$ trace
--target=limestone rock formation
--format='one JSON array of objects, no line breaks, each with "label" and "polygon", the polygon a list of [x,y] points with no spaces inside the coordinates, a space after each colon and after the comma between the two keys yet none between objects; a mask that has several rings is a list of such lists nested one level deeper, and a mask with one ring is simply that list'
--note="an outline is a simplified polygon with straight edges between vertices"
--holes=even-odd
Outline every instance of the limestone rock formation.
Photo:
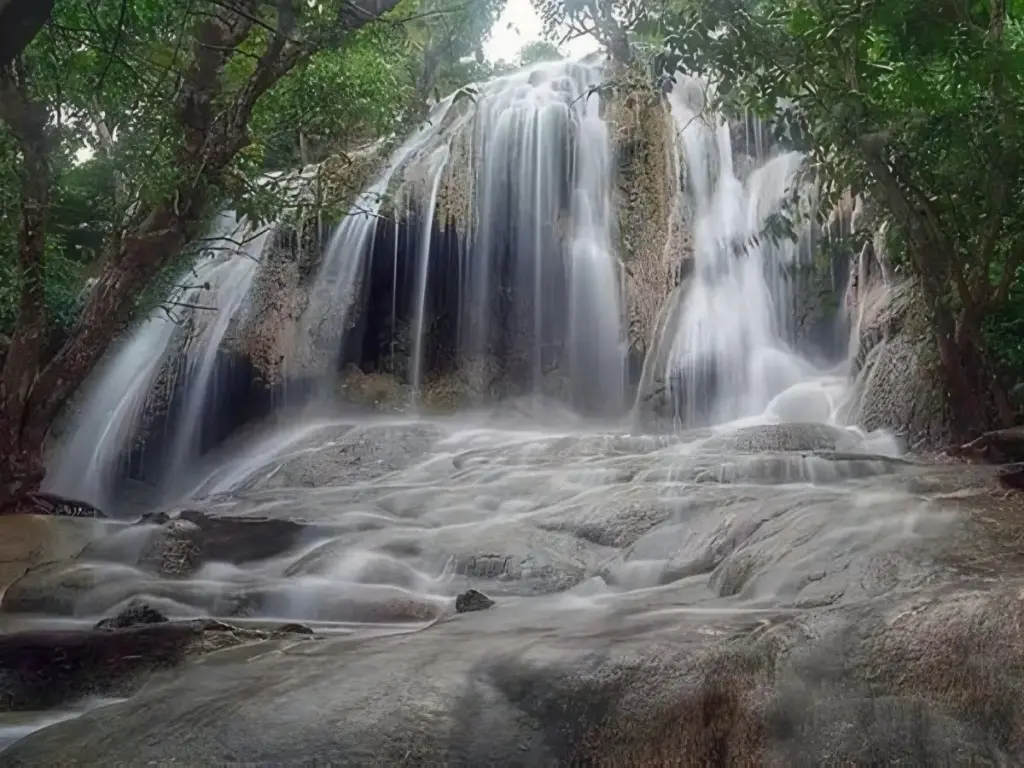
[{"label": "limestone rock formation", "polygon": [[618,163],[615,200],[619,216],[620,254],[625,278],[628,331],[630,353],[638,369],[653,344],[658,315],[675,284],[681,262],[692,258],[692,238],[687,208],[683,201],[677,171],[679,160],[675,145],[675,127],[660,92],[643,83],[613,95],[605,110]]},{"label": "limestone rock formation", "polygon": [[682,311],[689,283],[685,280],[672,290],[662,305],[652,337],[651,347],[644,361],[644,365],[638,388],[636,401],[633,411],[634,422],[639,429],[646,432],[668,432],[674,428],[675,409],[670,382],[669,362],[674,336],[674,330],[678,325],[680,312]]},{"label": "limestone rock formation", "polygon": [[73,557],[79,553],[92,541],[101,537],[110,530],[110,524],[92,519],[28,515],[0,516],[0,592],[32,568]]},{"label": "limestone rock formation", "polygon": [[938,363],[937,352],[931,339],[918,290],[913,281],[892,279],[885,255],[883,230],[870,242],[866,243],[852,267],[853,273],[847,300],[857,333],[856,378],[845,418],[867,430],[889,429],[903,436],[911,449],[933,449],[948,443],[948,417],[941,377],[936,370]]}]

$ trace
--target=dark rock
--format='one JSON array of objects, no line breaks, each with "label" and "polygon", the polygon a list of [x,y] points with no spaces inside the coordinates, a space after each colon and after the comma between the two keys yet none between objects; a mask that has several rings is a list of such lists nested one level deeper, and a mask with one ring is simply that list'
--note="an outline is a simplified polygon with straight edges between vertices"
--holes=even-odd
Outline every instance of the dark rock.
[{"label": "dark rock", "polygon": [[202,564],[204,545],[201,529],[196,524],[185,519],[176,519],[169,522],[157,531],[141,552],[137,565],[145,570],[167,578],[186,578],[194,574]]},{"label": "dark rock", "polygon": [[114,631],[98,629],[84,631],[64,630],[34,630],[0,636],[0,711],[22,711],[52,708],[86,696],[127,696],[139,689],[154,671],[174,667],[190,656],[268,637],[267,633],[241,629],[210,620],[138,624]]},{"label": "dark rock", "polygon": [[278,627],[273,631],[277,635],[285,635],[292,634],[311,635],[315,634],[313,629],[303,624],[295,623],[287,623]]},{"label": "dark rock", "polygon": [[225,516],[216,516],[199,510],[183,510],[178,519],[195,525],[199,532],[197,536],[203,560],[214,560],[238,565],[270,558],[285,553],[303,541],[308,541],[328,533],[330,528],[281,519]]},{"label": "dark rock", "polygon": [[114,617],[101,620],[95,625],[94,629],[111,631],[144,624],[155,624],[167,622],[168,618],[161,612],[142,602],[134,601]]},{"label": "dark rock", "polygon": [[164,525],[171,521],[171,517],[168,513],[161,511],[153,512],[144,513],[136,523],[138,525]]},{"label": "dark rock", "polygon": [[0,508],[0,514],[24,514],[47,515],[67,517],[81,517],[103,519],[108,517],[105,513],[87,502],[68,498],[52,493],[39,491],[29,493],[4,507]]},{"label": "dark rock", "polygon": [[495,602],[479,591],[474,589],[471,589],[456,596],[456,613],[463,613],[486,610],[495,605]]},{"label": "dark rock", "polygon": [[998,480],[1000,484],[1007,488],[1015,490],[1024,490],[1024,466],[1017,464],[1010,467],[1003,468],[998,475]]},{"label": "dark rock", "polygon": [[[161,525],[154,533],[140,554],[136,565],[151,573],[167,578],[186,578],[192,575],[205,563],[215,561],[238,565],[267,559],[285,553],[300,544],[326,535],[331,529],[324,526],[309,525],[284,519],[254,518],[234,516],[215,516],[203,511],[187,509]],[[163,513],[158,513],[149,519],[157,523]]]}]

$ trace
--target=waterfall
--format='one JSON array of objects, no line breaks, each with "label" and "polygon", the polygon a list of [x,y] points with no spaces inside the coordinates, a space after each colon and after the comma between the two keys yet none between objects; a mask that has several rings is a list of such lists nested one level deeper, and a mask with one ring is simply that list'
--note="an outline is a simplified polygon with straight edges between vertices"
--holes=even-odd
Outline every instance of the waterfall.
[{"label": "waterfall", "polygon": [[[318,315],[356,315],[352,304],[362,277],[380,275],[363,294],[364,313],[386,305],[390,318],[390,350],[402,345],[407,351],[406,376],[418,401],[439,369],[466,374],[493,365],[505,392],[541,394],[553,387],[581,411],[620,414],[626,405],[626,348],[621,267],[617,252],[617,218],[612,201],[615,168],[613,148],[597,88],[604,80],[601,63],[545,62],[474,87],[441,103],[439,113],[393,155],[372,189],[387,189],[393,217],[375,223],[359,212],[345,220],[325,261],[322,277],[338,270],[328,262],[343,260],[348,271],[330,283],[351,298],[333,298],[326,292],[316,302]],[[337,349],[347,328],[335,329],[331,349]],[[407,344],[397,344],[398,326],[409,328]]]},{"label": "waterfall", "polygon": [[[198,331],[189,337],[184,350],[186,365],[185,375],[187,384],[180,423],[175,430],[170,452],[167,477],[172,482],[188,469],[192,459],[199,449],[200,425],[208,399],[215,393],[215,369],[219,350],[230,325],[243,307],[256,274],[258,263],[272,229],[265,228],[257,232],[243,230],[241,240],[236,244],[227,239],[216,243],[216,247],[237,255],[211,266],[204,278],[204,284],[193,294],[193,302],[202,307],[209,307],[215,311],[197,316],[202,322]],[[224,220],[234,222],[234,215],[224,215]]]},{"label": "waterfall", "polygon": [[[310,344],[318,361],[318,372],[326,382],[332,381],[339,366],[341,353],[340,345],[358,298],[360,285],[366,271],[367,260],[373,249],[376,231],[382,218],[380,212],[393,177],[415,152],[437,134],[440,125],[452,101],[451,96],[435,107],[426,121],[394,151],[368,187],[359,194],[330,238],[311,289],[308,304],[298,325],[297,349],[305,350]],[[294,371],[302,367],[301,360],[292,360],[289,367]]]},{"label": "waterfall", "polygon": [[818,371],[794,350],[792,268],[809,259],[807,231],[795,242],[784,238],[776,240],[763,234],[770,216],[780,212],[798,184],[803,155],[792,151],[765,152],[760,125],[755,120],[754,141],[746,131],[749,169],[737,169],[733,154],[733,126],[721,116],[705,114],[704,83],[679,74],[668,97],[686,170],[686,192],[693,211],[694,269],[669,356],[669,381],[678,421],[686,425],[753,419],[827,421],[833,418],[842,388],[841,378]]},{"label": "waterfall", "polygon": [[[577,62],[548,62],[488,83],[477,104],[475,156],[482,158],[476,174],[476,242],[463,256],[468,291],[462,298],[459,317],[468,329],[462,351],[468,357],[483,355],[495,343],[492,325],[502,298],[510,302],[508,334],[521,342],[532,391],[541,392],[546,368],[559,365],[556,349],[563,344],[572,404],[593,411],[617,411],[623,406],[625,379],[625,352],[619,265],[613,241],[616,216],[610,201],[613,175],[612,148],[596,88],[603,80],[602,65]],[[503,273],[511,276],[507,298],[497,293],[494,276]]]},{"label": "waterfall", "polygon": [[101,508],[111,508],[118,474],[138,432],[161,376],[171,377],[159,395],[167,406],[175,394],[173,361],[179,353],[184,356],[185,377],[180,418],[170,425],[168,437],[173,447],[164,477],[171,480],[188,467],[196,449],[202,416],[216,389],[215,361],[229,325],[242,309],[270,228],[256,232],[229,211],[218,216],[207,242],[192,269],[168,295],[168,309],[157,308],[119,344],[115,345],[83,388],[83,395],[50,464],[45,483],[46,489],[87,501]]}]

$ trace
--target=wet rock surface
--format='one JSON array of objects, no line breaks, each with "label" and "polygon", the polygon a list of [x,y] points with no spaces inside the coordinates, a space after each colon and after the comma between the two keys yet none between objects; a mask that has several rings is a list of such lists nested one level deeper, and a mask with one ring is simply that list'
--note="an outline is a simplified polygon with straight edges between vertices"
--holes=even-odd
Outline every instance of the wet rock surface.
[{"label": "wet rock surface", "polygon": [[486,610],[495,605],[495,602],[479,591],[472,589],[460,594],[456,598],[455,608],[457,613],[467,613]]},{"label": "wet rock surface", "polygon": [[39,565],[76,556],[93,540],[103,537],[110,530],[107,524],[89,519],[27,515],[0,516],[0,590],[22,576],[30,569]]},{"label": "wet rock surface", "polygon": [[[4,765],[49,764],[73,754],[82,762],[295,762],[534,765],[560,763],[806,765],[903,761],[908,764],[1016,763],[1024,759],[1024,599],[1024,559],[1012,544],[1024,534],[1024,511],[996,485],[993,467],[932,466],[874,452],[878,445],[846,430],[803,424],[697,432],[670,437],[496,429],[452,421],[381,429],[400,443],[342,451],[329,430],[315,475],[293,474],[290,486],[253,483],[294,458],[292,445],[240,479],[235,490],[120,529],[72,559],[35,567],[8,589],[0,616],[30,613],[113,621],[122,629],[34,632],[36,653],[55,642],[77,665],[20,674],[13,662],[27,658],[15,642],[0,690],[17,691],[18,706],[51,706],[88,694],[134,694],[132,699],[41,730],[3,752]],[[196,545],[200,554],[183,574],[157,568],[145,547],[171,531]],[[243,616],[261,629],[226,628],[220,621]],[[153,612],[170,621],[131,626]]]},{"label": "wet rock surface", "polygon": [[61,705],[88,696],[123,696],[133,694],[157,671],[174,667],[197,655],[267,638],[269,633],[242,629],[208,619],[183,622],[146,622],[116,627],[111,626],[84,631],[64,630],[36,630],[0,635],[0,711],[38,710]]},{"label": "wet rock surface", "polygon": [[139,625],[163,623],[169,621],[165,615],[145,603],[133,601],[127,607],[112,618],[104,619],[97,623],[94,629],[111,631]]},{"label": "wet rock surface", "polygon": [[431,424],[400,423],[391,425],[353,427],[335,438],[285,460],[275,472],[253,484],[257,488],[308,487],[322,487],[367,481],[407,467],[425,454],[443,433]]}]

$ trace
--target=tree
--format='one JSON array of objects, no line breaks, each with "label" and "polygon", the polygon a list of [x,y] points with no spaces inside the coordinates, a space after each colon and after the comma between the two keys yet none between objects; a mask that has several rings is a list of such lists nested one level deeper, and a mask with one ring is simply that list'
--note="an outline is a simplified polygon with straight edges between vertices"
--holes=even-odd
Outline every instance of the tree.
[{"label": "tree", "polygon": [[628,65],[634,60],[629,38],[630,31],[647,16],[647,4],[641,0],[534,0],[534,4],[544,24],[548,37],[558,39],[560,43],[586,35],[592,35],[604,46],[612,60],[622,65]]},{"label": "tree", "polygon": [[[52,422],[122,329],[134,318],[140,293],[190,242],[200,236],[205,220],[225,203],[245,213],[260,166],[251,155],[250,119],[268,92],[324,51],[344,49],[361,29],[393,9],[399,0],[369,0],[357,6],[343,0],[311,4],[298,0],[147,0],[143,2],[66,0],[31,45],[0,71],[1,172],[14,173],[19,180],[17,261],[13,280],[18,296],[17,319],[0,373],[0,508],[14,508],[25,494],[36,489],[44,476],[43,446]],[[48,246],[54,199],[54,174],[85,142],[93,145],[114,168],[111,207],[96,279],[63,343],[49,359],[45,352],[52,322],[47,299]]]},{"label": "tree", "polygon": [[376,25],[362,29],[340,50],[321,50],[311,56],[308,63],[277,84],[255,107],[250,125],[265,170],[286,170],[320,161],[332,154],[343,153],[389,133],[399,125],[410,86],[400,27],[392,25]]},{"label": "tree", "polygon": [[719,102],[726,110],[750,109],[775,121],[780,133],[806,153],[828,201],[847,188],[870,195],[888,221],[906,268],[919,281],[931,318],[955,436],[960,439],[1013,418],[984,330],[988,319],[1001,309],[1019,280],[1024,249],[1024,49],[1019,0],[982,0],[967,4],[950,0],[717,0],[707,3],[687,3],[670,24],[669,48],[662,66],[671,75],[678,67],[713,79]]},{"label": "tree", "polygon": [[556,46],[551,42],[542,40],[530,41],[521,47],[519,54],[519,61],[521,66],[526,66],[535,63],[545,61],[554,61],[561,60],[563,57]]},{"label": "tree", "polygon": [[506,0],[483,0],[467,3],[456,0],[410,0],[411,4],[405,11],[413,15],[413,20],[404,26],[411,78],[415,84],[412,96],[414,117],[418,118],[422,116],[430,100],[438,101],[440,97],[488,74],[484,60],[482,46],[505,6]]},{"label": "tree", "polygon": [[54,0],[0,0],[0,66],[8,66],[28,45],[48,19],[53,10]]}]

